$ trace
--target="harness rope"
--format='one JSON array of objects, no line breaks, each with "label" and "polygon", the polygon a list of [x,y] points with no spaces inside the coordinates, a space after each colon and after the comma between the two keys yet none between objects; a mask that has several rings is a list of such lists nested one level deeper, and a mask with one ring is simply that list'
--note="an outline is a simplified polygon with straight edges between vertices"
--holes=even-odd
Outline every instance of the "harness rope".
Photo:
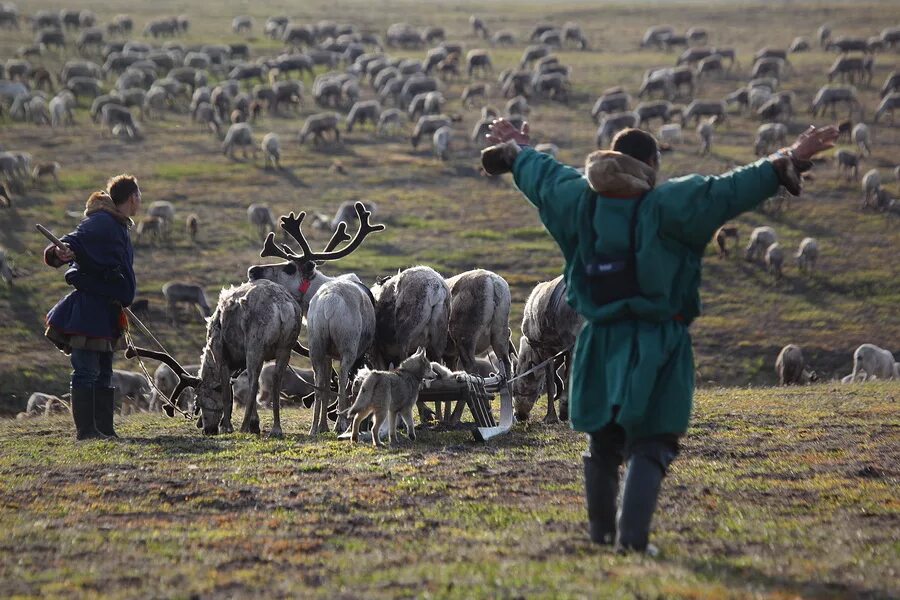
[{"label": "harness rope", "polygon": [[517,375],[508,381],[509,384],[528,375],[544,367],[552,361],[570,351],[574,346],[574,342],[573,344],[562,350],[538,364],[532,367],[523,373]]},{"label": "harness rope", "polygon": [[[136,356],[141,370],[147,379],[151,387],[159,396],[163,398],[165,403],[183,416],[187,420],[191,420],[192,416],[178,407],[176,402],[174,402],[156,386],[154,378],[150,376],[141,356]],[[152,333],[134,314],[130,309],[123,307],[126,317],[129,322],[133,321],[163,352],[171,355]],[[124,331],[126,342],[129,346],[135,347],[131,333],[130,328],[126,327]]]}]

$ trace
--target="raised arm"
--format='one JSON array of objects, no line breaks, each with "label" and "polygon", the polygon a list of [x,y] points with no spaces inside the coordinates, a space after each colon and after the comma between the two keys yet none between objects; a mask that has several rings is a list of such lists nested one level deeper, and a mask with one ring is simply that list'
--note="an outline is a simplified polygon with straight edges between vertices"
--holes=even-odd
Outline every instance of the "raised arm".
[{"label": "raised arm", "polygon": [[537,207],[542,221],[565,253],[572,247],[577,234],[578,204],[588,187],[587,181],[577,169],[559,162],[550,155],[538,152],[529,146],[528,127],[526,122],[520,131],[503,119],[498,119],[491,125],[491,133],[486,139],[497,144],[484,150],[482,154],[482,163],[486,172],[492,176],[511,171],[516,185],[530,203]]},{"label": "raised arm", "polygon": [[812,127],[798,137],[793,145],[766,158],[719,176],[692,176],[671,180],[661,188],[660,207],[661,233],[702,251],[718,227],[742,213],[753,208],[776,193],[779,185],[786,187],[791,194],[799,195],[801,186],[799,173],[811,167],[811,157],[835,144],[837,129],[831,126],[818,129]]}]

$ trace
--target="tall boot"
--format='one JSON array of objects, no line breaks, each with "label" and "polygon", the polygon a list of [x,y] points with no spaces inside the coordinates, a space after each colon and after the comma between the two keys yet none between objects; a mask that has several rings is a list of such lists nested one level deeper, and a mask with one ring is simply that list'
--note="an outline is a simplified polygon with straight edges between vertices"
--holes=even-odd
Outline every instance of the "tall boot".
[{"label": "tall boot", "polygon": [[644,552],[648,550],[650,528],[665,470],[659,462],[645,455],[633,455],[629,461],[625,478],[623,495],[618,517],[618,534],[616,540],[616,547],[620,552],[633,551]]},{"label": "tall boot", "polygon": [[76,387],[70,389],[70,400],[73,419],[76,429],[76,440],[97,439],[103,439],[104,437],[97,429],[95,423],[95,412],[94,391],[92,387]]},{"label": "tall boot", "polygon": [[114,430],[113,421],[115,405],[114,403],[115,393],[115,388],[109,387],[96,387],[94,390],[94,398],[96,429],[105,436],[115,438],[119,437]]},{"label": "tall boot", "polygon": [[596,456],[589,451],[582,454],[584,469],[586,502],[588,514],[591,541],[598,544],[612,545],[616,536],[616,503],[619,486],[619,469],[620,460],[616,455]]}]

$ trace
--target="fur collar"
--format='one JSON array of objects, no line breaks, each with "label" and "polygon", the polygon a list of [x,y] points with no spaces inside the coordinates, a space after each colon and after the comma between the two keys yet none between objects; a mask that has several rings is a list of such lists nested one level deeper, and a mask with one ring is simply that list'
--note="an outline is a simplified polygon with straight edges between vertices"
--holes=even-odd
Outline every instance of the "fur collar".
[{"label": "fur collar", "polygon": [[588,155],[585,165],[585,175],[591,188],[600,195],[615,197],[630,197],[639,196],[653,188],[656,182],[656,170],[645,163],[627,155],[613,151],[595,151]]},{"label": "fur collar", "polygon": [[118,210],[110,196],[105,193],[94,193],[87,201],[84,212],[85,217],[97,212],[108,212],[117,222],[131,229],[134,223],[131,218],[123,214]]}]

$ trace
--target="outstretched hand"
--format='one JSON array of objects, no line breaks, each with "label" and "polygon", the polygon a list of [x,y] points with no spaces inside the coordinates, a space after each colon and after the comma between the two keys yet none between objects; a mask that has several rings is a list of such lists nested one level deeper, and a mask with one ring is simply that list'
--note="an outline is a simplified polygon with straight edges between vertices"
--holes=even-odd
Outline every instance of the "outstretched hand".
[{"label": "outstretched hand", "polygon": [[509,141],[514,141],[518,144],[522,145],[526,145],[530,144],[529,131],[529,126],[527,122],[524,122],[521,130],[517,129],[508,121],[502,118],[498,118],[492,122],[489,128],[491,132],[486,135],[486,139],[493,144],[503,143]]},{"label": "outstretched hand", "polygon": [[811,126],[805,131],[799,135],[797,139],[790,148],[794,157],[799,160],[804,161],[809,160],[818,153],[831,148],[834,146],[839,134],[837,126],[830,125],[829,126],[818,128]]}]

